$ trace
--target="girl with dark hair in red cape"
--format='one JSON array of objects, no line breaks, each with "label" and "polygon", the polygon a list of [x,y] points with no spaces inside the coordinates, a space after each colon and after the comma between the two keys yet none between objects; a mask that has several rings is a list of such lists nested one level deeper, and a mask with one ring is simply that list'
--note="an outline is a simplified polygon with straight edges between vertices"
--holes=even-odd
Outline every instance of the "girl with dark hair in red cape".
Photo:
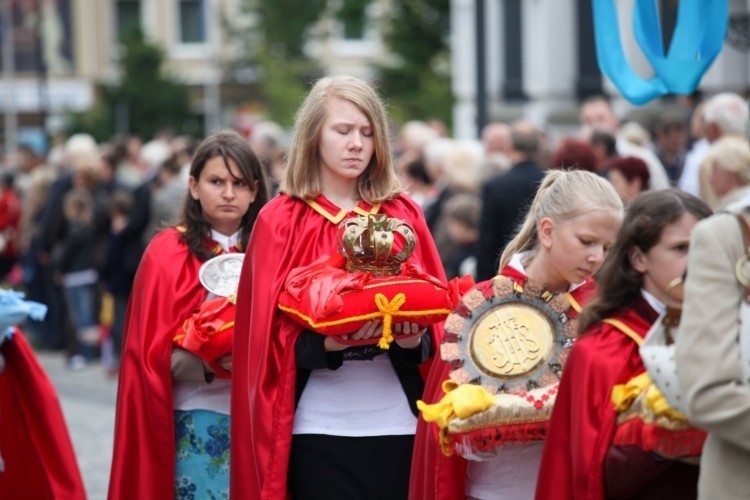
[{"label": "girl with dark hair in red cape", "polygon": [[[545,445],[536,492],[537,499],[672,498],[696,498],[698,466],[656,456],[643,445],[659,432],[653,422],[635,418],[627,420],[618,427],[618,417],[613,397],[613,388],[646,372],[639,353],[639,345],[666,306],[679,307],[682,300],[682,286],[672,286],[685,272],[691,231],[698,221],[710,215],[710,209],[699,199],[677,190],[661,190],[642,194],[630,205],[615,245],[599,276],[599,297],[584,310],[580,327],[583,332],[572,349],[563,374]],[[690,430],[674,438],[680,449],[686,449],[679,440],[689,435],[692,442],[698,430]]]},{"label": "girl with dark hair in red cape", "polygon": [[217,378],[210,366],[218,365],[225,370],[231,370],[231,355],[225,355],[217,360],[204,360],[172,344],[179,328],[211,297],[198,279],[201,264],[218,254],[244,251],[258,213],[268,199],[267,187],[260,163],[245,139],[234,131],[219,131],[205,139],[196,152],[191,165],[189,184],[180,225],[163,230],[151,241],[139,265],[128,306],[116,411],[114,453],[109,488],[109,499],[127,499],[210,498],[228,494],[230,380]]}]

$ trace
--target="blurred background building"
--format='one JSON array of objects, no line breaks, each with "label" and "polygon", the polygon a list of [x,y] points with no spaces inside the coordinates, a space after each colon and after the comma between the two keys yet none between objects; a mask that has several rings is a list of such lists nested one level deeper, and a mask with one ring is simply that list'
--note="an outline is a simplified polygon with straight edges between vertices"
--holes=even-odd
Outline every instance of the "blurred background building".
[{"label": "blurred background building", "polygon": [[[596,62],[591,15],[591,0],[438,0],[434,2],[395,0],[313,0],[306,2],[255,0],[1,0],[3,21],[0,109],[4,114],[2,136],[6,143],[23,142],[45,151],[54,135],[64,131],[68,112],[85,112],[102,99],[102,87],[122,80],[122,39],[134,26],[163,51],[165,73],[187,86],[194,135],[225,125],[247,130],[270,111],[286,118],[297,105],[299,92],[311,79],[325,73],[348,73],[363,77],[385,78],[384,94],[395,101],[395,120],[441,118],[456,138],[476,138],[482,125],[490,120],[509,120],[522,117],[561,128],[576,122],[578,102],[586,96],[602,93],[617,96],[617,91],[601,76]],[[744,94],[750,83],[748,11],[750,0],[729,0],[732,19],[727,45],[700,85],[707,94],[726,89]],[[622,33],[628,56],[645,76],[649,70],[633,39],[631,13],[634,0],[618,0]],[[394,20],[413,20],[413,41],[437,46],[432,54],[407,54],[408,42],[399,46],[393,42]],[[678,0],[659,0],[666,43],[675,24]],[[120,106],[111,118],[115,132],[130,133],[127,104]],[[264,89],[262,84],[273,77],[288,82],[288,88]],[[406,76],[421,56],[425,63],[416,75]],[[620,113],[629,110],[626,101],[614,101]],[[273,27],[289,25],[289,35]],[[403,88],[397,88],[399,71],[403,75]],[[445,83],[434,84],[430,77],[438,76]],[[423,26],[435,26],[434,32],[426,33]],[[300,39],[277,43],[281,37]],[[285,75],[272,75],[283,68]],[[427,104],[415,105],[420,98]]]},{"label": "blurred background building", "polygon": [[[577,125],[579,100],[592,95],[605,93],[615,97],[615,106],[622,116],[633,108],[626,101],[617,98],[618,92],[600,72],[597,64],[594,41],[591,0],[453,0],[451,4],[452,38],[452,81],[455,100],[453,129],[456,136],[462,138],[477,137],[478,116],[484,107],[485,119],[511,120],[524,117],[540,125],[545,124],[565,128],[567,124]],[[700,89],[709,94],[721,91],[731,91],[745,94],[750,86],[750,24],[747,19],[750,3],[746,0],[728,0],[730,13],[729,33],[724,48],[701,82]],[[621,35],[627,56],[636,71],[645,78],[652,73],[633,36],[632,15],[635,0],[616,0]],[[655,0],[659,6],[664,42],[668,46],[677,16],[679,0]]]}]

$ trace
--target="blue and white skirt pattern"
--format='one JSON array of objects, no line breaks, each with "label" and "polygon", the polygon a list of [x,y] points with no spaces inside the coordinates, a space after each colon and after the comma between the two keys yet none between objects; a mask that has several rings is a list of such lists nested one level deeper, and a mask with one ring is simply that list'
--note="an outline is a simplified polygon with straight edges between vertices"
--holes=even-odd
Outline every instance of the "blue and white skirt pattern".
[{"label": "blue and white skirt pattern", "polygon": [[229,415],[206,410],[194,410],[188,411],[174,410],[176,449],[175,476],[175,499],[195,500],[199,499],[222,500],[229,500],[229,471],[230,449],[229,434],[230,420]]}]

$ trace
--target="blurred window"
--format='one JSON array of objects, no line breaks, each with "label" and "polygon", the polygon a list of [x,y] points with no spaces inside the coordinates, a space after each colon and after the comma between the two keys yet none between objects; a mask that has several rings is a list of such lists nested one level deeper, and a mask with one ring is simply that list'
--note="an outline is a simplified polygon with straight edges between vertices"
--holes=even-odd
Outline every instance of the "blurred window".
[{"label": "blurred window", "polygon": [[349,40],[360,40],[364,37],[367,20],[367,15],[366,11],[371,0],[343,0],[339,10],[338,16],[343,25],[343,31],[344,39]]},{"label": "blurred window", "polygon": [[123,36],[127,34],[130,30],[141,27],[141,0],[116,0],[115,4],[116,12],[116,25],[118,40],[121,40]]},{"label": "blurred window", "polygon": [[179,0],[180,42],[184,44],[197,43],[202,43],[206,42],[206,25],[205,4],[205,0]]}]

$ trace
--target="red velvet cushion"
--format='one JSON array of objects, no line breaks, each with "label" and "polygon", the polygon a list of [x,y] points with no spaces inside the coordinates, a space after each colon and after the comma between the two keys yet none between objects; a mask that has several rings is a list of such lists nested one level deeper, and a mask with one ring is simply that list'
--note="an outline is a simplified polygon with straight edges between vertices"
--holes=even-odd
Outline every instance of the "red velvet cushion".
[{"label": "red velvet cushion", "polygon": [[[447,284],[426,273],[415,265],[403,264],[401,275],[376,277],[366,272],[348,272],[343,269],[346,260],[339,256],[320,260],[309,266],[295,269],[290,273],[285,289],[280,295],[278,307],[293,320],[306,328],[328,335],[348,334],[357,330],[369,320],[382,320],[386,336],[392,324],[410,322],[428,326],[444,320],[458,301],[461,293],[473,285],[473,280],[469,277],[453,280]],[[374,344],[379,342],[379,337],[357,341],[346,341],[351,344]]]},{"label": "red velvet cushion", "polygon": [[[216,359],[232,352],[233,345],[234,323],[236,306],[233,298],[218,297],[204,302],[198,311],[185,320],[176,333],[173,340],[175,345],[188,351],[203,359],[214,367]],[[217,370],[218,375],[222,370]]]}]

